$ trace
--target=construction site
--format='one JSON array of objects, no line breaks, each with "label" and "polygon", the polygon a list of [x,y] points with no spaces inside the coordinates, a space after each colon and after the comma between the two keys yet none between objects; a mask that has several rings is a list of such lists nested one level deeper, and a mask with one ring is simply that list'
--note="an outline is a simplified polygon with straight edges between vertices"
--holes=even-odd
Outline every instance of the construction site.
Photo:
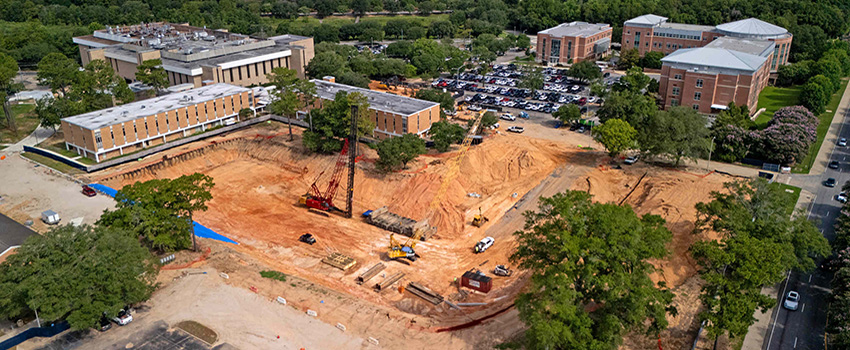
[{"label": "construction site", "polygon": [[[333,155],[317,155],[303,148],[298,128],[291,141],[285,125],[272,122],[175,148],[157,156],[89,175],[91,180],[117,189],[138,181],[176,177],[197,172],[211,176],[215,183],[208,211],[195,214],[195,220],[240,244],[204,241],[214,249],[205,262],[230,276],[228,284],[248,288],[271,299],[284,294],[295,308],[317,310],[320,319],[329,324],[345,323],[349,330],[381,340],[381,346],[391,348],[419,343],[409,348],[488,348],[513,338],[523,330],[512,303],[527,281],[528,274],[511,266],[510,256],[516,247],[513,232],[524,229],[523,211],[536,209],[537,198],[570,189],[590,192],[597,201],[630,204],[639,215],[650,213],[663,216],[674,235],[669,259],[657,262],[656,281],[664,281],[676,291],[679,314],[661,336],[666,348],[680,348],[696,336],[699,282],[687,248],[698,238],[692,234],[696,203],[709,200],[709,192],[718,190],[733,177],[696,171],[692,173],[640,164],[620,169],[609,168],[610,160],[602,151],[583,147],[593,141],[565,137],[567,131],[536,125],[529,132],[550,133],[543,137],[529,137],[493,132],[485,135],[485,142],[472,146],[462,145],[442,154],[432,151],[409,163],[406,169],[391,174],[376,170],[377,152],[361,144],[351,164],[348,151]],[[257,276],[257,270],[275,270],[297,278],[300,283],[272,283]],[[626,348],[642,349],[655,340],[634,336],[627,340]],[[476,245],[487,236],[493,240],[483,253],[476,253]],[[347,202],[348,182],[353,183],[350,207]],[[312,245],[301,240],[306,233],[316,240]],[[332,294],[341,301],[328,302]]]}]

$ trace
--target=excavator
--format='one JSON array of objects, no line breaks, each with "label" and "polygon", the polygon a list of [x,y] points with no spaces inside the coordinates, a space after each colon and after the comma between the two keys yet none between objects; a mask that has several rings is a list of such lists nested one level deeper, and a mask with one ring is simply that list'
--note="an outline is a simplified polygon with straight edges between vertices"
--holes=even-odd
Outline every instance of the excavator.
[{"label": "excavator", "polygon": [[473,219],[472,224],[472,225],[476,227],[480,227],[485,223],[489,221],[489,220],[490,219],[483,215],[483,214],[480,207],[479,208],[479,214],[476,214]]}]

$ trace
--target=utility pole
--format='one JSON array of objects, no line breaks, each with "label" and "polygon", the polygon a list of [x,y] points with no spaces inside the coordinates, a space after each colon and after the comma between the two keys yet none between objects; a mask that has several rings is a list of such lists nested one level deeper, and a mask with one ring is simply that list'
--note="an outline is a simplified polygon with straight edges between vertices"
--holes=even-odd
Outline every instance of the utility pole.
[{"label": "utility pole", "polygon": [[351,219],[353,216],[353,192],[355,172],[355,161],[357,154],[358,141],[357,138],[357,125],[358,111],[359,107],[356,105],[351,105],[351,121],[349,139],[348,183],[347,188],[346,217]]}]

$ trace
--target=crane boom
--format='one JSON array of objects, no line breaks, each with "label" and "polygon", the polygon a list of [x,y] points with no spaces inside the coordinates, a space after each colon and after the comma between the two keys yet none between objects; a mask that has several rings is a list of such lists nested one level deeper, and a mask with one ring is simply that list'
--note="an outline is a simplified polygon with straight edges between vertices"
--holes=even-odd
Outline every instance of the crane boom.
[{"label": "crane boom", "polygon": [[349,149],[349,141],[347,138],[338,157],[330,180],[327,187],[323,193],[320,189],[317,184],[324,172],[320,173],[312,185],[309,193],[301,197],[300,202],[309,207],[325,211],[340,210],[332,203],[342,178],[343,172],[348,162],[347,156]]},{"label": "crane boom", "polygon": [[458,175],[462,161],[470,147],[473,138],[480,124],[485,111],[480,111],[473,124],[461,144],[460,150],[456,156],[449,161],[449,169],[443,178],[443,181],[437,193],[429,205],[432,213],[437,209],[442,201],[449,186]]}]

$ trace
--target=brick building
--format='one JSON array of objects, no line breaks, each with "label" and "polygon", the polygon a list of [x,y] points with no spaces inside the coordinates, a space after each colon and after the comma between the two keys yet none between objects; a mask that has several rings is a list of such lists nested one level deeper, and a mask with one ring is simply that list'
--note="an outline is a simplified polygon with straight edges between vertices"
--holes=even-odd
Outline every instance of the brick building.
[{"label": "brick building", "polygon": [[376,126],[372,136],[381,139],[408,134],[415,134],[421,137],[429,131],[433,123],[440,120],[440,103],[428,101],[382,92],[336,83],[332,77],[326,77],[325,80],[314,79],[318,97],[314,108],[322,108],[323,102],[333,100],[338,92],[343,91],[347,93],[357,92],[365,96],[370,106],[371,120]]},{"label": "brick building", "polygon": [[555,27],[544,30],[537,33],[537,45],[536,50],[538,62],[544,62],[548,64],[569,64],[587,60],[594,60],[610,53],[612,30],[611,26],[607,24],[593,24],[585,22],[572,22],[561,24]]},{"label": "brick building", "polygon": [[725,109],[730,102],[740,105],[745,105],[754,113],[760,91],[768,84],[770,62],[773,56],[774,43],[769,41],[753,41],[749,43],[742,43],[735,39],[722,40],[718,40],[706,47],[680,49],[663,58],[659,91],[665,109],[672,106],[688,106],[704,114],[715,114]]},{"label": "brick building", "polygon": [[134,26],[114,27],[96,31],[92,34],[73,38],[74,43],[78,44],[83,65],[98,58],[107,61],[118,75],[130,82],[134,80],[138,65],[147,60],[161,59],[168,76],[169,85],[192,84],[196,87],[218,83],[225,83],[243,86],[264,84],[268,82],[266,76],[273,68],[284,67],[296,70],[302,79],[305,75],[305,68],[314,55],[313,38],[293,35],[284,35],[263,39],[232,33],[222,30],[212,30],[180,24],[162,23],[149,23]]},{"label": "brick building", "polygon": [[624,21],[622,40],[622,50],[637,49],[642,57],[646,52],[655,51],[669,54],[681,49],[705,47],[718,38],[725,37],[753,40],[767,40],[775,43],[774,53],[769,64],[770,72],[776,72],[779,66],[787,63],[793,37],[786,29],[757,19],[753,18],[712,26],[672,23],[668,22],[666,17],[648,14]]},{"label": "brick building", "polygon": [[64,133],[66,149],[73,150],[79,154],[100,161],[160,144],[203,131],[210,127],[238,121],[238,112],[243,108],[255,109],[255,100],[251,89],[227,84],[213,84],[207,86],[96,111],[61,119],[61,127]]}]

